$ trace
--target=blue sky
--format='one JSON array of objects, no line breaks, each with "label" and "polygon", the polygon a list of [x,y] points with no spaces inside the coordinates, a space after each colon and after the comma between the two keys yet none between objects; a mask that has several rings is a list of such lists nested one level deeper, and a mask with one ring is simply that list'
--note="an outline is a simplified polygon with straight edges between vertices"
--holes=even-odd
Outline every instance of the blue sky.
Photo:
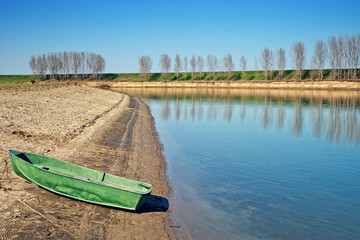
[{"label": "blue sky", "polygon": [[82,51],[100,53],[106,60],[106,72],[138,72],[138,58],[142,55],[150,55],[153,61],[152,72],[159,72],[159,54],[166,53],[174,60],[176,53],[182,56],[202,55],[205,59],[208,54],[216,55],[219,59],[228,53],[232,53],[235,63],[235,69],[239,69],[239,62],[242,55],[246,57],[249,69],[254,68],[254,56],[259,57],[262,49],[267,46],[274,51],[280,47],[285,48],[287,56],[287,68],[293,68],[289,53],[292,44],[298,40],[305,44],[307,56],[311,55],[314,42],[321,39],[326,41],[329,36],[343,34],[360,34],[360,0],[324,1],[247,0],[209,0],[205,1],[187,0],[135,0],[127,1],[95,0],[73,1],[63,0],[30,0],[26,1],[12,0],[0,0],[0,74],[30,74],[29,59],[31,55],[50,52],[67,51]]}]

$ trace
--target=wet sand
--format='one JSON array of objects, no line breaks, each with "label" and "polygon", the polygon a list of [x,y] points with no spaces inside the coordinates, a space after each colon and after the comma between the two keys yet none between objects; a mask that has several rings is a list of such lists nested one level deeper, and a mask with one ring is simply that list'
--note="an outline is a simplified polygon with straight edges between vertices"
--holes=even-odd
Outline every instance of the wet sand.
[{"label": "wet sand", "polygon": [[[147,106],[140,100],[124,94],[80,86],[65,86],[56,88],[36,88],[29,91],[21,90],[0,90],[0,203],[0,239],[176,239],[169,218],[169,195],[170,189],[167,181],[165,160],[162,155],[162,148],[155,130],[153,119]],[[138,212],[127,211],[85,203],[48,192],[17,177],[13,172],[9,163],[8,149],[30,152],[45,155],[128,178],[151,183],[154,190],[143,208]]]}]

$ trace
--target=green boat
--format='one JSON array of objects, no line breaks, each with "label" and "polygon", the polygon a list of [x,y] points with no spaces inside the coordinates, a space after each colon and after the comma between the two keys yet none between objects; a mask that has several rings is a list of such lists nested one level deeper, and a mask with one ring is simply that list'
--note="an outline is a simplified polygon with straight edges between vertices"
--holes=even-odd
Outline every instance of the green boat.
[{"label": "green boat", "polygon": [[69,197],[80,200],[92,203],[131,210],[136,210],[142,207],[152,190],[152,186],[149,184],[128,179],[87,168],[70,163],[40,155],[10,150],[9,153],[11,166],[16,175],[50,191]]}]

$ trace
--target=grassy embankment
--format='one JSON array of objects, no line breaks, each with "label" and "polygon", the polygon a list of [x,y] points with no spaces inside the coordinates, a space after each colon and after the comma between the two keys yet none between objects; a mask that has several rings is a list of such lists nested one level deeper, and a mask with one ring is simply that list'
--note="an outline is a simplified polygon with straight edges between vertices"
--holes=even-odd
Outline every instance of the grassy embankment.
[{"label": "grassy embankment", "polygon": [[[246,71],[244,80],[242,77],[242,71],[234,71],[231,79],[229,79],[227,73],[221,72],[216,72],[213,78],[209,72],[203,72],[201,79],[199,73],[196,73],[194,79],[191,79],[191,73],[186,73],[186,80],[203,81],[244,81],[242,80],[251,81],[264,81],[265,77],[263,71]],[[0,75],[0,87],[1,89],[20,85],[17,83],[22,83],[22,87],[27,84],[32,84],[33,79],[33,75]],[[144,81],[144,80],[139,73],[106,73],[101,76],[101,81]],[[180,72],[178,80],[176,77],[176,73],[171,72],[173,73],[169,73],[168,78],[163,78],[161,73],[150,73],[147,81],[174,81],[176,80],[181,81],[185,81],[185,74]],[[285,70],[282,82],[283,81],[289,81],[296,80],[296,70]],[[311,70],[304,70],[302,79],[305,81],[313,80],[311,77]],[[269,74],[268,80],[279,80],[279,71],[275,71],[271,74],[269,70],[268,76]],[[324,69],[324,80],[331,80],[331,69]],[[38,82],[39,80],[38,76],[35,76],[35,81]],[[55,79],[50,79],[50,75],[47,75],[47,80],[53,80]],[[78,78],[80,81],[80,74]]]},{"label": "grassy embankment", "polygon": [[7,89],[24,90],[42,87],[43,88],[51,88],[60,86],[62,84],[54,83],[49,83],[38,85],[40,84],[32,84],[34,83],[32,75],[0,75],[0,89]]},{"label": "grassy embankment", "polygon": [[[186,73],[186,80],[207,81],[225,81],[232,80],[230,81],[253,80],[265,80],[264,73],[263,71],[246,71],[244,80],[242,77],[242,71],[234,71],[231,79],[229,79],[227,73],[221,72],[215,72],[214,76],[213,78],[209,72],[202,73],[202,77],[200,79],[200,74],[197,72],[195,75],[194,79],[191,79],[191,72]],[[108,74],[103,74],[102,80],[109,81],[142,81],[144,80],[139,73],[110,73]],[[176,77],[176,73],[170,72],[167,79],[163,78],[161,73],[150,73],[147,81],[176,81],[174,80],[185,81],[185,73],[179,73],[179,78]],[[285,70],[284,73],[283,80],[296,80],[296,70]],[[310,80],[311,78],[310,70],[305,70],[303,75],[303,79]],[[272,80],[276,80],[279,78],[279,71],[273,71]],[[324,70],[324,78],[330,78],[331,70]],[[268,75],[268,80],[271,80],[269,77]],[[270,76],[270,70],[268,74]]]}]

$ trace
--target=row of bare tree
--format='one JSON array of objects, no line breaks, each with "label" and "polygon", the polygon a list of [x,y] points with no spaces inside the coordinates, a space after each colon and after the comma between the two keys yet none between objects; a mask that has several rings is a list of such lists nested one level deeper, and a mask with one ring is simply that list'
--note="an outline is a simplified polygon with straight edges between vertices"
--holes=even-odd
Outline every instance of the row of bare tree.
[{"label": "row of bare tree", "polygon": [[67,80],[72,79],[78,80],[79,79],[101,79],[101,74],[105,69],[105,59],[101,55],[90,52],[68,52],[67,51],[55,53],[53,52],[45,54],[33,55],[30,58],[29,65],[33,72],[33,80],[37,74],[40,79],[45,79],[48,72],[51,79]]},{"label": "row of bare tree", "polygon": [[[349,37],[350,36],[345,36],[339,35],[338,37],[332,36],[328,38],[328,43],[322,40],[319,40],[315,42],[313,51],[309,67],[312,80],[313,79],[324,80],[324,69],[327,65],[327,62],[331,70],[331,80],[356,79],[360,78],[359,72],[360,62],[360,34]],[[304,43],[300,42],[295,42],[291,47],[291,58],[293,61],[296,72],[296,79],[302,79],[306,60],[306,52]],[[273,78],[274,62],[274,56],[272,51],[268,48],[264,48],[261,54],[260,62],[264,71],[265,80]],[[277,64],[277,69],[279,72],[279,79],[283,78],[284,70],[286,66],[286,60],[285,51],[283,48],[279,48],[276,52]],[[255,67],[257,71],[257,61],[255,57]]]},{"label": "row of bare tree", "polygon": [[[326,61],[327,57],[329,60],[331,71],[331,79],[355,79],[359,78],[358,70],[360,63],[360,34],[349,37],[341,35],[337,37],[332,36],[328,38],[328,47],[326,47],[326,44],[320,40],[316,43],[315,48],[315,53],[317,53],[317,59],[315,56],[315,64],[319,62],[321,58],[319,57],[323,57],[322,61]],[[328,52],[327,54],[326,48],[328,48]]]},{"label": "row of bare tree", "polygon": [[[322,40],[315,41],[314,49],[309,66],[312,79],[324,80],[324,67],[330,66],[332,80],[351,79],[359,79],[360,49],[360,34],[349,37],[340,35],[339,37],[332,36],[328,38],[328,43]],[[256,79],[259,79],[259,70],[263,70],[265,80],[274,79],[274,71],[277,70],[279,80],[283,79],[285,69],[287,64],[287,60],[284,47],[277,49],[275,53],[266,46],[261,52],[260,59],[261,69],[258,68],[257,58],[255,56],[255,69]],[[206,63],[209,74],[209,79],[214,79],[215,72],[219,72],[220,77],[232,78],[235,65],[231,54],[228,54],[218,61],[216,56],[209,54],[206,59]],[[195,73],[198,72],[202,80],[205,63],[203,57],[193,55],[189,61],[186,55],[181,61],[180,55],[175,56],[174,71],[178,80],[181,69],[185,74],[185,81],[188,70],[188,65],[190,62],[191,79],[195,79]],[[300,42],[294,42],[291,47],[290,56],[296,71],[296,79],[300,80],[303,78],[306,61],[306,51],[304,43]],[[152,66],[152,61],[150,56],[143,56],[139,58],[139,67],[143,78],[147,80]],[[171,68],[171,58],[166,54],[161,54],[159,64],[161,68],[163,78],[167,79]],[[241,56],[239,67],[242,73],[242,79],[245,79],[245,74],[247,66],[247,62],[245,56]]]},{"label": "row of bare tree", "polygon": [[[190,63],[191,79],[195,79],[195,73],[199,72],[200,80],[203,76],[205,65],[205,59],[201,56],[196,57],[194,54],[189,60],[186,55],[182,61],[180,56],[176,54],[174,66],[174,71],[178,80],[180,72],[183,68],[185,75],[185,81],[189,68]],[[217,57],[210,54],[207,56],[207,60],[206,64],[210,75],[210,78],[214,78],[215,72],[219,69],[219,65],[223,66],[224,69],[223,74],[228,76],[228,78],[231,78],[233,73],[234,68],[234,64],[233,59],[231,54],[225,55],[223,58],[222,62],[218,63]],[[152,65],[152,61],[150,56],[143,55],[139,59],[139,68],[141,75],[144,79],[148,78]],[[171,58],[166,54],[161,54],[159,63],[162,73],[162,78],[166,80],[171,69]],[[244,67],[244,72],[246,69],[246,61],[244,56],[242,56],[242,63]]]}]

